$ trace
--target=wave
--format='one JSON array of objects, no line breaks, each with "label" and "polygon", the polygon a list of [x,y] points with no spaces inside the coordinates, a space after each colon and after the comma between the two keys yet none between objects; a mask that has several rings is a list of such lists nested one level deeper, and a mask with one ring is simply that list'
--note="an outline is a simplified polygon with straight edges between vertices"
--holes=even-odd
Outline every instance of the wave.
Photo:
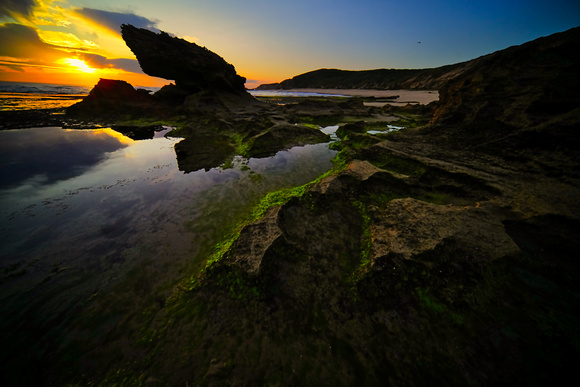
[{"label": "wave", "polygon": [[4,81],[0,81],[0,93],[14,93],[37,94],[52,94],[87,95],[91,88],[86,86],[65,85],[55,84],[33,83],[16,82]]}]

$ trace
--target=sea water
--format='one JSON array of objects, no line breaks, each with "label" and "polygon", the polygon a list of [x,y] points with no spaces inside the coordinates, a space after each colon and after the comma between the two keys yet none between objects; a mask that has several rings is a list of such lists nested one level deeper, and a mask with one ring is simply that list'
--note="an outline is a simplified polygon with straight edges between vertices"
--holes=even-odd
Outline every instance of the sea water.
[{"label": "sea water", "polygon": [[[19,110],[42,109],[65,108],[80,101],[89,94],[92,87],[87,86],[34,83],[0,81],[0,110]],[[145,87],[145,89],[155,92],[160,88],[157,87]]]}]

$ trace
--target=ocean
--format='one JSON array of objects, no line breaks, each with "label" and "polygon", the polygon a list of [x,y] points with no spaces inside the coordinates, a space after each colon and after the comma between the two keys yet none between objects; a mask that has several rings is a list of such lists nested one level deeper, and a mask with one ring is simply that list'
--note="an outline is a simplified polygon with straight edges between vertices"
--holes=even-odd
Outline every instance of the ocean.
[{"label": "ocean", "polygon": [[[0,81],[0,111],[39,109],[65,108],[78,102],[88,95],[93,86],[64,85],[58,84],[34,83],[29,83],[5,81]],[[144,88],[153,92],[159,90],[159,87],[148,87],[136,86],[136,88]]]},{"label": "ocean", "polygon": [[0,110],[18,110],[41,109],[64,108],[82,100],[89,92],[91,88],[84,86],[63,85],[38,83],[25,83],[4,81],[0,81]]},{"label": "ocean", "polygon": [[[66,85],[39,83],[29,83],[5,81],[0,81],[0,111],[5,111],[41,109],[66,108],[82,100],[90,91],[93,87],[85,86]],[[257,97],[279,97],[338,96],[333,94],[317,93],[312,92],[248,90],[249,93]],[[137,88],[143,88],[154,92],[160,89],[159,87],[152,87],[134,86]]]}]

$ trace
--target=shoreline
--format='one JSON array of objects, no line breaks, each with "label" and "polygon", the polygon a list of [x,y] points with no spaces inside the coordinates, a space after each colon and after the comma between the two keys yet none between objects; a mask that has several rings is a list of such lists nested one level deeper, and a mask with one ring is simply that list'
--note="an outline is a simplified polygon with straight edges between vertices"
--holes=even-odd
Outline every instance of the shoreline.
[{"label": "shoreline", "polygon": [[363,89],[329,89],[307,88],[299,88],[297,89],[288,89],[282,91],[293,92],[324,93],[327,94],[342,95],[354,97],[377,98],[377,99],[388,98],[395,96],[399,97],[391,100],[387,103],[395,104],[420,103],[418,104],[426,105],[432,102],[439,100],[439,94],[438,90],[409,90],[405,89],[389,90]]}]

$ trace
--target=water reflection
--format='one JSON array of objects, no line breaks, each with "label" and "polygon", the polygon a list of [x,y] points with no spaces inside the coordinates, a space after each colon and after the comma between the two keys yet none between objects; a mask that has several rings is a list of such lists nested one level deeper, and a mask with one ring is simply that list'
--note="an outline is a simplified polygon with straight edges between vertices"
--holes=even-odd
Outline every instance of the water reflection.
[{"label": "water reflection", "polygon": [[103,129],[91,131],[83,130],[64,130],[55,127],[5,131],[1,133],[0,150],[0,189],[4,189],[17,186],[31,188],[54,183],[55,181],[68,179],[80,175],[106,158],[106,154],[128,146],[133,143],[131,139],[109,129]]},{"label": "water reflection", "polygon": [[66,108],[82,100],[87,94],[56,94],[32,93],[0,92],[0,110],[19,110],[42,109]]}]

